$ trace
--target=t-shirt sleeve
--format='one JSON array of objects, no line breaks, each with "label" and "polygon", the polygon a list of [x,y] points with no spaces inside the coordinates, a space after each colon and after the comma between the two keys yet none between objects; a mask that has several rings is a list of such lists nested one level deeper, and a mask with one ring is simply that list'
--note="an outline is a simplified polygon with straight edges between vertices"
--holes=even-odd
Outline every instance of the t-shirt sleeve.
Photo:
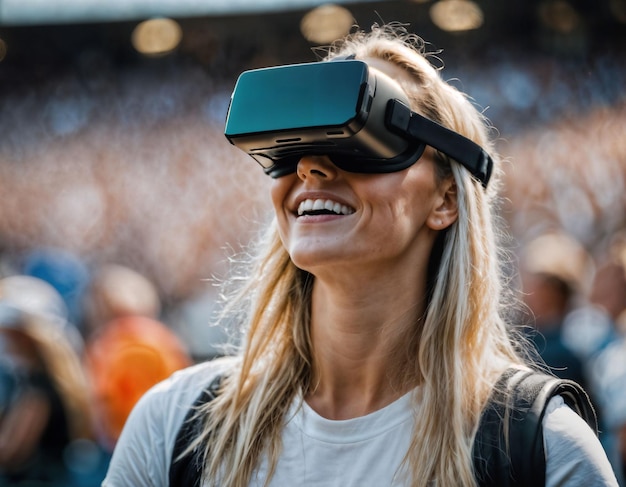
[{"label": "t-shirt sleeve", "polygon": [[599,440],[593,431],[582,418],[566,405],[559,395],[550,400],[543,420],[544,444],[546,459],[546,487],[614,486],[619,487],[615,475]]},{"label": "t-shirt sleeve", "polygon": [[189,409],[204,387],[208,385],[216,375],[225,371],[231,361],[222,359],[214,362],[200,364],[178,372],[168,379],[158,384],[148,391],[138,402],[129,416],[114,450],[106,477],[101,487],[166,487],[169,482],[169,470],[173,448],[176,436]]}]

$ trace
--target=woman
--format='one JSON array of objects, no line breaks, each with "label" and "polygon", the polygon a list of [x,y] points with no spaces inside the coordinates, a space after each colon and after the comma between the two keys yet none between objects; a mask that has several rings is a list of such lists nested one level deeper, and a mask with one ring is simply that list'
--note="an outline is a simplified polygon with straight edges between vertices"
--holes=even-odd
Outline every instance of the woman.
[{"label": "woman", "polygon": [[[525,367],[501,315],[499,264],[492,221],[492,200],[496,186],[494,178],[485,189],[488,177],[479,180],[457,162],[427,146],[422,156],[400,171],[369,174],[343,170],[324,154],[300,156],[292,171],[274,179],[270,190],[276,216],[247,283],[230,305],[249,326],[240,356],[195,366],[152,390],[132,413],[115,452],[105,485],[165,485],[178,429],[199,392],[217,376],[223,377],[217,397],[199,408],[203,428],[187,446],[199,450],[204,485],[237,486],[329,485],[476,486],[472,450],[479,420],[498,379],[509,367]],[[366,62],[373,71],[393,77],[407,95],[414,111],[460,133],[494,155],[484,120],[463,95],[445,83],[422,54],[420,41],[396,26],[385,26],[352,36],[332,51],[327,60],[349,57]],[[616,485],[597,439],[583,420],[556,398],[545,420],[548,485]]]}]

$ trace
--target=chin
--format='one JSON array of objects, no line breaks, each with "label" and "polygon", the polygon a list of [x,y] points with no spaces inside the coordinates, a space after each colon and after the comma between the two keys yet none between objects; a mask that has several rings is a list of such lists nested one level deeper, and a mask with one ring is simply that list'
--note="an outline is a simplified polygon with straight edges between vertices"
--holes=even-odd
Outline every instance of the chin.
[{"label": "chin", "polygon": [[313,273],[313,270],[322,266],[326,266],[336,264],[339,262],[344,262],[347,257],[334,250],[317,248],[310,250],[298,249],[289,252],[292,262],[300,269]]}]

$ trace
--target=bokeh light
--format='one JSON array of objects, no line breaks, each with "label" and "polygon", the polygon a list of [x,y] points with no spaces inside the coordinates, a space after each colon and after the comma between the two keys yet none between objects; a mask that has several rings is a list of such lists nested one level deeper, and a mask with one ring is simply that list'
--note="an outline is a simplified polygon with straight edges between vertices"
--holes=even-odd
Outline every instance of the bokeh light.
[{"label": "bokeh light", "polygon": [[175,49],[179,44],[182,38],[182,30],[180,26],[176,21],[166,18],[159,18],[144,21],[137,25],[132,34],[132,44],[137,51],[147,56],[161,56],[169,53]]},{"label": "bokeh light", "polygon": [[333,4],[327,4],[318,7],[308,12],[301,20],[300,27],[303,36],[312,43],[323,44],[329,43],[343,36],[349,32],[354,22],[353,16],[349,10],[343,7]]},{"label": "bokeh light", "polygon": [[481,27],[483,23],[483,12],[477,4],[468,0],[441,0],[431,6],[430,13],[431,19],[436,26],[445,31],[456,32],[467,31],[477,29]]},{"label": "bokeh light", "polygon": [[543,3],[539,6],[539,16],[543,24],[547,27],[557,32],[564,34],[571,33],[580,26],[581,20],[579,15],[575,9],[565,0],[551,0]]}]

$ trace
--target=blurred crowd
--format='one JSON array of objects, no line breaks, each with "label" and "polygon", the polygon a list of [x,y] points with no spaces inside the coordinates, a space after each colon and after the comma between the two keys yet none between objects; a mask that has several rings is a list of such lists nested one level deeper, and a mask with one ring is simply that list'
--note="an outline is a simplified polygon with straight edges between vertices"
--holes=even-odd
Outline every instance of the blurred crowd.
[{"label": "blurred crowd", "polygon": [[11,266],[4,263],[3,271],[13,270],[0,278],[0,486],[78,486],[85,487],[101,485],[113,449],[130,410],[145,391],[177,370],[220,353],[216,345],[225,341],[227,337],[207,325],[215,300],[210,292],[171,309],[164,309],[157,289],[149,279],[135,270],[119,265],[103,265],[93,268],[65,250],[48,248],[33,250]]}]

